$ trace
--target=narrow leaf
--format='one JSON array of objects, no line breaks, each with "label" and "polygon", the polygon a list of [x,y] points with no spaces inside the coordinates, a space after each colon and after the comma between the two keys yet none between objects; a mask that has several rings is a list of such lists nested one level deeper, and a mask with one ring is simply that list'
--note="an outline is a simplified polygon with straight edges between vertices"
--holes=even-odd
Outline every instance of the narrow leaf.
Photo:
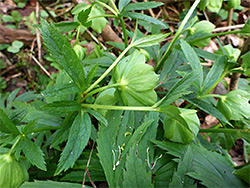
[{"label": "narrow leaf", "polygon": [[41,108],[47,111],[56,112],[60,112],[64,113],[77,111],[81,109],[81,104],[75,101],[55,101],[57,102],[50,103],[42,106]]},{"label": "narrow leaf", "polygon": [[79,59],[73,49],[71,45],[68,41],[54,25],[49,25],[45,20],[41,20],[41,26],[40,30],[45,44],[55,61],[59,64],[60,64],[73,80],[79,88],[83,90],[84,88],[84,84],[85,78],[84,71]]},{"label": "narrow leaf", "polygon": [[2,109],[0,109],[0,132],[5,133],[7,133],[17,135],[19,134],[19,130],[17,128],[8,117]]},{"label": "narrow leaf", "polygon": [[132,0],[119,0],[118,7],[120,12],[122,12],[125,6],[127,6],[130,2]]},{"label": "narrow leaf", "polygon": [[36,166],[40,169],[46,171],[45,161],[44,158],[44,154],[40,148],[33,142],[29,139],[28,138],[24,138],[19,142],[22,142],[21,147],[22,145],[22,150],[25,156],[31,164],[32,164]]},{"label": "narrow leaf", "polygon": [[33,129],[36,127],[37,123],[37,119],[35,119],[31,121],[26,125],[25,126],[23,130],[23,133],[26,135],[30,134],[31,132],[32,134]]},{"label": "narrow leaf", "polygon": [[89,108],[85,109],[91,114],[102,124],[106,126],[108,126],[108,123],[105,117],[100,113],[94,110],[88,109]]},{"label": "narrow leaf", "polygon": [[72,83],[68,83],[70,84],[63,84],[57,85],[54,87],[49,88],[45,90],[40,94],[45,97],[61,96],[70,94],[80,92],[79,88],[74,84]]},{"label": "narrow leaf", "polygon": [[55,173],[55,175],[57,175],[64,170],[64,171],[73,166],[75,162],[78,158],[87,144],[91,133],[91,120],[88,114],[81,111],[77,116],[74,121],[70,130],[69,137],[68,141],[64,150],[63,151],[59,161],[58,167]]},{"label": "narrow leaf", "polygon": [[82,185],[81,184],[65,182],[49,181],[45,181],[35,180],[35,182],[26,182],[19,188],[82,188]]},{"label": "narrow leaf", "polygon": [[158,7],[165,4],[161,3],[162,2],[140,2],[138,3],[132,3],[126,6],[123,10],[123,12],[126,12],[136,10],[145,10]]},{"label": "narrow leaf", "polygon": [[167,37],[170,34],[168,33],[166,34],[158,34],[148,35],[141,38],[132,43],[132,46],[135,47],[146,47],[155,45],[159,44],[159,42],[163,41],[163,39]]}]

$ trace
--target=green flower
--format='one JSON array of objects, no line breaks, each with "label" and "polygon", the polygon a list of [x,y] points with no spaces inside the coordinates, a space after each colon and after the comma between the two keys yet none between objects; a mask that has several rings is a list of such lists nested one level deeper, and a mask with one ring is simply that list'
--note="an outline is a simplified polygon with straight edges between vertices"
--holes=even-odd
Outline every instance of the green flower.
[{"label": "green flower", "polygon": [[8,154],[0,154],[0,187],[3,188],[16,188],[20,186],[23,182],[28,180],[29,178],[28,172],[22,162],[16,160],[12,155]]},{"label": "green flower", "polygon": [[145,64],[145,55],[136,50],[133,54],[125,58],[121,61],[119,63],[115,68],[112,75],[112,83],[120,83],[120,86],[116,90],[115,95],[120,102],[124,105],[137,106],[149,106],[154,105],[157,99],[157,95],[154,89],[158,81],[159,77],[154,71],[152,66]]},{"label": "green flower", "polygon": [[186,122],[186,125],[182,124],[176,117],[176,119],[167,115],[165,118],[163,125],[164,129],[164,133],[165,137],[172,141],[177,142],[183,143],[187,143],[191,142],[198,133],[199,131],[200,126],[200,122],[195,110],[185,109],[178,108],[180,112],[179,116],[180,115]]},{"label": "green flower", "polygon": [[220,98],[217,104],[217,108],[223,113],[228,120],[232,119],[233,120],[241,120],[245,118],[249,118],[250,116],[250,105],[248,102],[250,99],[250,95],[248,92],[241,90],[234,90],[225,95]]}]

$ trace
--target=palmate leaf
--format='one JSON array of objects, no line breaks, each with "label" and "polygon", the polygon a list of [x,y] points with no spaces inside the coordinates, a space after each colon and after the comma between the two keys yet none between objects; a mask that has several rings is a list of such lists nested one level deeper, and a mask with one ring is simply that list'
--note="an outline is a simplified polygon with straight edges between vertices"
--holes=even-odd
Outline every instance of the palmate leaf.
[{"label": "palmate leaf", "polygon": [[31,164],[35,165],[36,166],[40,169],[42,170],[46,170],[44,155],[44,154],[38,145],[37,145],[28,138],[24,137],[20,140],[20,146],[25,156]]},{"label": "palmate leaf", "polygon": [[146,167],[138,156],[136,156],[136,144],[133,144],[129,151],[128,158],[127,156],[126,163],[126,169],[124,173],[124,178],[123,187],[129,188],[138,187],[142,187],[153,188],[153,186],[151,182],[151,173],[146,171]]},{"label": "palmate leaf", "polygon": [[63,68],[69,75],[80,89],[83,90],[85,86],[84,84],[85,80],[85,78],[84,71],[79,59],[73,49],[71,45],[68,41],[66,37],[64,37],[58,29],[53,25],[48,24],[45,20],[41,20],[41,25],[40,30],[45,44],[52,56],[55,61],[63,67]]},{"label": "palmate leaf", "polygon": [[73,166],[75,162],[78,158],[87,144],[88,141],[91,133],[91,120],[88,114],[82,111],[80,112],[79,112],[74,121],[70,129],[69,138],[65,148],[62,153],[59,162],[58,167],[55,173],[55,175],[57,175],[64,170],[64,171]]}]

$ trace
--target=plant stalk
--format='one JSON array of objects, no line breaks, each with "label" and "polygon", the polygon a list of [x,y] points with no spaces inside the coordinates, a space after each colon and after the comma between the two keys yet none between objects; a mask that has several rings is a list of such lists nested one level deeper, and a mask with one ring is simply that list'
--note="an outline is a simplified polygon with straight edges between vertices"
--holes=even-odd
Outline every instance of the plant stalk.
[{"label": "plant stalk", "polygon": [[125,49],[126,48],[128,47],[128,37],[125,24],[123,17],[121,15],[117,16],[120,18],[118,18],[120,21],[121,25],[124,38]]},{"label": "plant stalk", "polygon": [[114,110],[122,110],[139,111],[152,111],[157,112],[158,110],[158,109],[153,107],[149,107],[133,106],[116,106],[106,105],[90,104],[82,104],[82,107],[95,109],[99,109]]},{"label": "plant stalk", "polygon": [[18,143],[22,137],[22,135],[19,135],[17,139],[13,145],[12,146],[9,152],[7,153],[12,154],[13,152],[13,151]]},{"label": "plant stalk", "polygon": [[239,133],[248,133],[250,134],[249,130],[241,129],[233,129],[221,128],[217,129],[213,128],[214,129],[200,129],[199,132],[202,133],[234,133],[232,134]]},{"label": "plant stalk", "polygon": [[116,65],[122,58],[131,47],[132,46],[128,46],[118,57],[106,71],[92,84],[84,93],[85,94],[86,94],[92,90],[95,86],[103,80]]},{"label": "plant stalk", "polygon": [[191,8],[189,10],[187,14],[183,20],[176,33],[173,39],[170,43],[170,44],[167,49],[166,51],[159,62],[156,66],[155,71],[158,72],[162,67],[164,63],[168,57],[175,43],[181,34],[184,27],[190,17],[197,6],[199,4],[200,0],[196,0],[193,4]]}]

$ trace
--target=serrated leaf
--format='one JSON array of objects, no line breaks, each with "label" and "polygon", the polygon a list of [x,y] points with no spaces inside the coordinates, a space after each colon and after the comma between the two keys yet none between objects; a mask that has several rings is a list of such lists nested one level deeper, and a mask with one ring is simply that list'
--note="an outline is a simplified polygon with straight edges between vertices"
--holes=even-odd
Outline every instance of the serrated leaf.
[{"label": "serrated leaf", "polygon": [[79,102],[75,101],[57,101],[55,102],[43,105],[41,108],[44,110],[52,112],[66,113],[71,112],[77,111],[81,109],[81,104]]},{"label": "serrated leaf", "polygon": [[46,188],[44,187],[49,188],[82,188],[82,185],[81,184],[65,182],[48,181],[45,181],[35,180],[35,182],[26,182],[19,188]]},{"label": "serrated leaf", "polygon": [[88,21],[88,18],[90,14],[92,7],[91,5],[90,7],[84,10],[83,10],[79,13],[77,18],[80,23],[84,26],[86,27],[90,27],[92,25],[92,21]]},{"label": "serrated leaf", "polygon": [[182,40],[181,41],[181,46],[182,50],[184,53],[187,60],[190,64],[191,67],[194,72],[197,71],[199,72],[199,85],[201,85],[203,80],[203,74],[202,67],[200,63],[199,57],[198,56],[193,49],[186,41]]},{"label": "serrated leaf", "polygon": [[80,25],[79,22],[60,22],[58,23],[54,23],[54,24],[60,31],[61,32],[69,32],[75,29]]},{"label": "serrated leaf", "polygon": [[153,188],[153,186],[151,182],[151,173],[146,171],[146,167],[141,160],[141,159],[136,156],[136,144],[133,144],[130,149],[129,152],[128,156],[126,160],[126,169],[124,173],[124,176],[123,187],[129,188],[138,187],[151,187]]},{"label": "serrated leaf", "polygon": [[148,35],[140,38],[133,42],[132,45],[134,47],[146,47],[155,45],[159,44],[159,42],[163,41],[163,39],[167,37],[170,34],[168,33],[164,34],[158,34]]},{"label": "serrated leaf", "polygon": [[93,79],[96,75],[98,68],[98,64],[94,65],[88,73],[86,79],[86,85],[89,85]]},{"label": "serrated leaf", "polygon": [[22,132],[26,135],[30,134],[30,132],[31,134],[34,128],[35,128],[37,123],[37,119],[35,119],[31,121],[26,125],[25,126]]},{"label": "serrated leaf", "polygon": [[17,128],[8,117],[2,109],[0,109],[0,132],[10,134],[16,135],[20,134],[18,129]]},{"label": "serrated leaf", "polygon": [[43,91],[42,91],[41,95],[45,97],[62,96],[74,93],[80,92],[79,88],[74,84],[72,83],[68,83],[70,84],[63,84],[57,85],[53,87],[47,89]]},{"label": "serrated leaf", "polygon": [[10,93],[7,99],[7,109],[11,109],[12,105],[12,103],[16,97],[20,89],[21,88],[18,88],[16,89]]},{"label": "serrated leaf", "polygon": [[122,12],[126,12],[136,10],[145,10],[158,7],[165,4],[161,3],[162,2],[139,2],[137,3],[132,3],[128,5],[124,8]]},{"label": "serrated leaf", "polygon": [[44,157],[44,153],[42,151],[39,146],[38,146],[28,138],[23,137],[20,142],[22,142],[21,147],[22,145],[22,150],[25,156],[31,164],[35,165],[36,166],[40,169],[46,171],[45,161]]},{"label": "serrated leaf", "polygon": [[190,73],[185,75],[185,76],[175,83],[175,84],[161,100],[161,102],[159,106],[165,106],[171,104],[173,102],[174,102],[184,94],[188,93],[187,92],[187,89],[192,85],[197,78],[198,76],[197,72],[195,72]]},{"label": "serrated leaf", "polygon": [[164,23],[150,16],[144,14],[133,12],[126,12],[125,11],[124,16],[127,16],[131,18],[142,20],[146,21],[150,23],[162,26],[165,28],[166,28],[166,25],[162,24]]},{"label": "serrated leaf", "polygon": [[58,167],[55,173],[55,175],[57,175],[63,171],[64,169],[64,171],[73,166],[75,162],[78,158],[87,144],[91,133],[91,120],[88,114],[81,111],[76,117],[70,129],[69,138],[65,148],[62,153],[59,162]]},{"label": "serrated leaf", "polygon": [[177,171],[175,172],[174,173],[172,180],[169,185],[170,188],[181,187],[179,188],[190,187],[188,188],[196,187],[196,184],[194,184],[195,180],[187,176],[186,173],[193,171],[194,171],[193,166],[193,156],[192,152],[190,148],[188,148],[182,160],[180,160],[178,164]]},{"label": "serrated leaf", "polygon": [[189,99],[185,98],[186,100],[194,105],[205,112],[215,117],[219,120],[224,122],[230,125],[231,125],[231,124],[221,112],[211,104],[206,101],[207,100],[201,99],[203,100],[193,99]]},{"label": "serrated leaf", "polygon": [[85,86],[85,76],[84,71],[79,59],[73,49],[71,45],[68,41],[54,25],[49,25],[45,20],[41,20],[41,26],[40,30],[42,35],[42,37],[46,46],[49,50],[52,56],[57,63],[60,64],[63,68],[69,75],[80,89],[83,90]]}]

